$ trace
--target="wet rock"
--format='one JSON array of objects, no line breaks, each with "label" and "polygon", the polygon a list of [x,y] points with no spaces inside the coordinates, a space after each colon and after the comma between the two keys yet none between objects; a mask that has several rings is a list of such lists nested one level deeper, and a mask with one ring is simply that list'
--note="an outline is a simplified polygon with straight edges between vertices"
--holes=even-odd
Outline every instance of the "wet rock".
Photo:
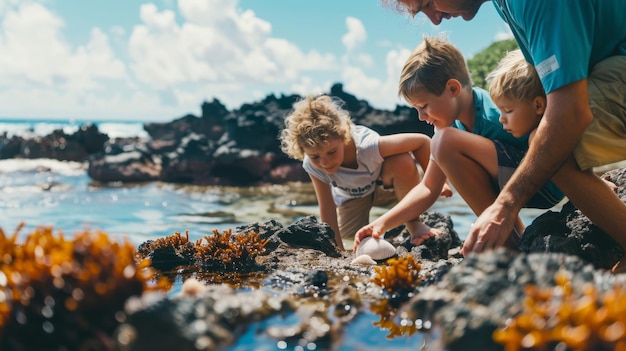
[{"label": "wet rock", "polygon": [[420,245],[415,247],[410,242],[410,235],[407,230],[408,238],[402,245],[410,250],[415,257],[432,261],[436,261],[440,259],[447,259],[449,255],[448,253],[451,248],[460,246],[462,242],[453,227],[451,218],[440,213],[434,212],[426,212],[420,216],[420,220],[427,225],[433,228],[441,230],[442,234],[428,239],[427,241]]},{"label": "wet rock", "polygon": [[[498,350],[502,348],[493,342],[491,336],[497,327],[504,326],[507,320],[521,311],[525,297],[524,288],[528,283],[540,287],[555,287],[554,275],[558,272],[567,272],[574,290],[584,291],[582,287],[591,282],[607,279],[608,273],[596,271],[593,266],[578,257],[559,253],[538,253],[513,255],[507,249],[498,249],[480,254],[471,254],[457,265],[451,268],[441,281],[424,289],[428,294],[418,294],[408,302],[404,309],[410,318],[419,318],[425,315],[432,315],[437,326],[441,331],[442,341],[447,350]],[[443,298],[432,299],[439,296]]]},{"label": "wet rock", "polygon": [[244,332],[250,324],[277,314],[294,310],[291,301],[284,297],[273,296],[262,291],[238,292],[224,285],[212,285],[195,297],[180,295],[170,298],[160,296],[148,295],[128,301],[125,311],[128,319],[118,328],[116,340],[121,351],[184,350],[217,350],[233,343],[236,338]]},{"label": "wet rock", "polygon": [[[520,249],[525,252],[560,252],[578,256],[593,264],[599,269],[609,269],[624,256],[624,251],[613,239],[578,210],[571,202],[567,202],[562,208],[560,212],[548,211],[537,218],[527,227],[521,240]],[[603,175],[610,178],[618,187],[618,194],[622,201],[626,203],[626,168],[611,171]]]},{"label": "wet rock", "polygon": [[283,230],[277,233],[278,237],[284,242],[292,246],[310,248],[318,250],[331,257],[338,257],[342,256],[342,252],[337,245],[334,238],[335,236],[331,228],[325,223],[319,222],[315,216],[308,216],[299,220]]},{"label": "wet rock", "polygon": [[240,226],[235,229],[235,233],[248,234],[252,233],[256,233],[260,235],[261,239],[268,240],[268,242],[265,246],[268,253],[276,249],[282,242],[275,234],[284,229],[284,226],[280,223],[274,220],[263,222],[257,222],[249,224],[245,226]]}]

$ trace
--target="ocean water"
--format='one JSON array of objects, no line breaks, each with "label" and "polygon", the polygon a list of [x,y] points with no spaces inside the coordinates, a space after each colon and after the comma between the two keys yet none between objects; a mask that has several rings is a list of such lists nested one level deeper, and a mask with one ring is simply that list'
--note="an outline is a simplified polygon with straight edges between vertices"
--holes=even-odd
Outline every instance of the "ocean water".
[{"label": "ocean water", "polygon": [[70,120],[54,120],[32,119],[25,120],[21,119],[0,119],[0,135],[6,132],[8,136],[16,135],[25,137],[40,136],[45,136],[56,130],[62,129],[66,134],[71,134],[75,132],[82,126],[86,124],[93,124],[97,126],[101,133],[105,133],[112,138],[137,137],[148,138],[148,134],[143,129],[143,122],[137,121],[92,121]]},{"label": "ocean water", "polygon": [[[29,234],[38,226],[49,226],[68,235],[85,230],[101,230],[120,240],[128,240],[137,246],[147,240],[187,231],[192,241],[211,233],[251,223],[273,219],[287,226],[305,215],[318,215],[313,189],[309,184],[278,185],[249,188],[184,186],[155,182],[139,184],[96,184],[86,175],[86,164],[45,159],[28,160],[10,159],[0,161],[0,227],[9,235],[23,222],[26,226],[20,232],[20,237]],[[378,350],[384,348],[415,350],[424,342],[421,334],[389,340],[386,336],[389,332],[373,326],[380,317],[372,313],[365,313],[346,330],[341,350]],[[0,120],[0,135],[4,132],[11,135],[45,135],[60,127],[70,134],[81,126],[81,121],[32,121]],[[431,209],[451,216],[456,230],[463,240],[476,217],[456,193],[453,197],[439,199]],[[112,137],[147,137],[140,122],[96,122],[101,131]],[[274,342],[254,333],[247,333],[230,349],[249,350],[271,350],[276,349]],[[540,211],[525,210],[521,215],[527,226]],[[372,218],[381,215],[387,209],[375,207],[371,213]],[[180,289],[179,285],[174,287],[173,293]]]}]

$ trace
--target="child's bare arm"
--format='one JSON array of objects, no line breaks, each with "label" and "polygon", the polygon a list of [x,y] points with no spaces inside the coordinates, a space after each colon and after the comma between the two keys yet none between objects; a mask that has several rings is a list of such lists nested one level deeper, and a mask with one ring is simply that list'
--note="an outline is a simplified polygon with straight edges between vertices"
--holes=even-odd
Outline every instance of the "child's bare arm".
[{"label": "child's bare arm", "polygon": [[430,157],[430,139],[427,135],[419,133],[398,133],[396,134],[381,136],[379,140],[379,150],[383,158],[393,155],[409,152],[413,153],[413,154],[420,165],[423,171],[425,171],[429,163]]},{"label": "child's bare arm", "polygon": [[335,239],[338,246],[341,250],[344,250],[343,244],[339,228],[337,216],[336,206],[333,199],[331,189],[329,185],[314,176],[310,175],[310,176],[316,195],[320,212],[320,221],[328,224],[332,229],[335,235]]},{"label": "child's bare arm", "polygon": [[363,238],[369,236],[378,237],[383,235],[386,231],[409,221],[417,218],[425,211],[432,206],[439,196],[446,181],[445,175],[436,163],[433,161],[426,171],[423,180],[406,194],[404,198],[383,215],[371,223],[357,231],[355,238],[355,248]]}]

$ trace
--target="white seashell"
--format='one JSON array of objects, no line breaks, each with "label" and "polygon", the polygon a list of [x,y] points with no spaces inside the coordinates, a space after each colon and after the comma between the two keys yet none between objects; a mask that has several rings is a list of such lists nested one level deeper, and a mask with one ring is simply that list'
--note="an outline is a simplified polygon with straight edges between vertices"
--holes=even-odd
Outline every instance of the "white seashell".
[{"label": "white seashell", "polygon": [[351,264],[370,265],[376,265],[377,263],[376,261],[372,259],[369,255],[360,255],[351,261]]},{"label": "white seashell", "polygon": [[205,284],[194,278],[189,278],[183,283],[181,291],[181,295],[186,296],[193,297],[197,297],[207,290],[207,286]]},{"label": "white seashell", "polygon": [[371,236],[365,238],[361,240],[357,248],[356,253],[357,256],[362,255],[366,255],[370,256],[374,260],[381,260],[386,259],[395,255],[396,251],[395,247],[387,241],[381,238],[375,239]]}]

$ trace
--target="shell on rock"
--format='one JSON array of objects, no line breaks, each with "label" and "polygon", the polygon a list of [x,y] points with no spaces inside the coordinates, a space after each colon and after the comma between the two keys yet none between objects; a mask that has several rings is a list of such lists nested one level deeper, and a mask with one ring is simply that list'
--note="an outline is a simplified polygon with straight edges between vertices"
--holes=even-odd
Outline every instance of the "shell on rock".
[{"label": "shell on rock", "polygon": [[376,265],[377,263],[376,261],[372,259],[369,255],[363,254],[365,255],[360,255],[355,258],[351,261],[351,264],[356,265],[354,264],[367,265]]},{"label": "shell on rock", "polygon": [[357,256],[364,255],[368,255],[374,260],[381,260],[386,259],[395,255],[396,251],[395,247],[390,243],[384,239],[380,238],[376,239],[370,236],[365,238],[361,240],[357,248],[356,253]]}]

